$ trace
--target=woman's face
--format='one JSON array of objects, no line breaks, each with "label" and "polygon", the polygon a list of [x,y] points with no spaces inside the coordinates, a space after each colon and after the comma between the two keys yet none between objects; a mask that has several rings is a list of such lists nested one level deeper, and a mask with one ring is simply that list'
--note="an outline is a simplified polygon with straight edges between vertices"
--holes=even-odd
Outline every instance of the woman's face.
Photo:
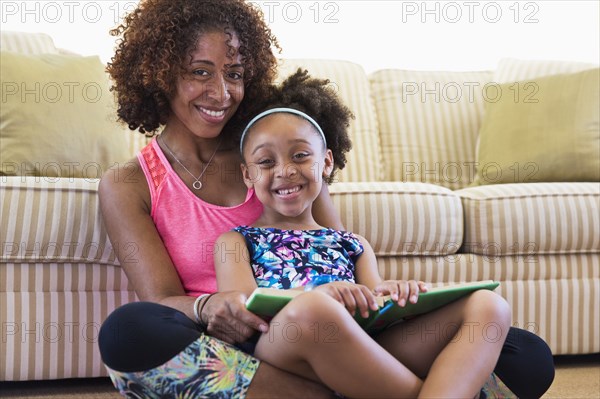
[{"label": "woman's face", "polygon": [[234,55],[228,54],[230,48],[227,43],[229,36],[220,30],[201,34],[194,50],[186,57],[185,73],[177,79],[175,95],[170,99],[171,113],[168,123],[171,127],[175,125],[180,125],[196,136],[204,138],[212,138],[218,136],[226,123],[235,113],[244,95],[244,70],[239,52],[239,41],[237,35],[233,33],[229,45],[235,49]]}]

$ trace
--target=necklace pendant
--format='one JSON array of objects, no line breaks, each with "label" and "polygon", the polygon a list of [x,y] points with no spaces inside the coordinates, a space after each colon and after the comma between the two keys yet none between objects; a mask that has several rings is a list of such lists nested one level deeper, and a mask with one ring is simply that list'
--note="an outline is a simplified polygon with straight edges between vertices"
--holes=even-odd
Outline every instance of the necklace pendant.
[{"label": "necklace pendant", "polygon": [[198,180],[196,180],[192,185],[192,187],[196,190],[200,190],[202,187],[202,183]]}]

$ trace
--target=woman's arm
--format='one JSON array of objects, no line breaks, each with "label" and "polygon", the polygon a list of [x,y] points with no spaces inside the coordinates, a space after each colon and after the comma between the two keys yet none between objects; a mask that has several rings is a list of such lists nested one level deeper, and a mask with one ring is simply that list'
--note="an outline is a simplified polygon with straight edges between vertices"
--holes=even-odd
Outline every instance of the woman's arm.
[{"label": "woman's arm", "polygon": [[[125,166],[109,170],[102,178],[99,188],[100,207],[108,235],[122,267],[140,300],[159,303],[179,310],[195,321],[194,306],[195,298],[186,295],[174,266],[150,215],[151,206],[149,190],[142,170],[136,159]],[[268,328],[262,319],[245,309],[245,295],[240,292],[218,293],[210,298],[203,308],[204,320],[208,323],[207,332],[215,337],[231,343],[244,341],[258,329],[264,330]]]},{"label": "woman's arm", "polygon": [[216,247],[220,249],[215,252],[214,260],[218,290],[221,291],[240,291],[249,296],[257,286],[249,260],[250,256],[244,237],[239,232],[231,231],[223,234],[216,240]]},{"label": "woman's arm", "polygon": [[139,163],[135,160],[124,166],[109,170],[103,177],[99,186],[100,209],[107,232],[121,265],[140,300],[160,303],[178,309],[193,318],[193,298],[186,296],[175,269],[150,215],[151,206],[149,189]]},{"label": "woman's arm", "polygon": [[315,221],[322,226],[339,230],[345,230],[344,226],[342,222],[338,211],[335,207],[329,193],[328,186],[324,181],[323,183],[322,190],[313,203],[312,211]]}]

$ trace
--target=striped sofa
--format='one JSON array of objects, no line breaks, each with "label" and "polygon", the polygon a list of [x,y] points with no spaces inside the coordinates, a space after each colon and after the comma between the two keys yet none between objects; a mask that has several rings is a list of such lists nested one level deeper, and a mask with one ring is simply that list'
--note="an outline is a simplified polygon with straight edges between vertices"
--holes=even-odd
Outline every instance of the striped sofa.
[{"label": "striped sofa", "polygon": [[[348,166],[329,190],[347,228],[365,236],[375,248],[381,273],[387,278],[424,280],[436,284],[493,278],[502,282],[498,290],[512,306],[514,325],[537,333],[548,342],[555,354],[578,354],[600,352],[600,185],[596,183],[538,183],[473,186],[478,130],[484,114],[484,100],[479,89],[468,95],[456,96],[457,91],[480,87],[490,82],[505,82],[537,75],[580,70],[586,67],[575,63],[526,63],[513,60],[502,61],[496,71],[468,72],[440,72],[383,70],[367,75],[359,65],[341,61],[311,60],[284,60],[279,73],[282,77],[302,65],[314,75],[330,78],[332,86],[357,116],[351,127],[354,146],[348,158]],[[97,348],[98,329],[104,318],[117,306],[137,299],[123,272],[103,226],[98,207],[97,180],[65,178],[46,179],[34,176],[0,176],[0,234],[2,245],[0,260],[0,381],[106,376]],[[2,50],[36,53],[58,52],[48,35],[2,35]],[[146,142],[142,135],[128,134],[124,139],[132,157]],[[135,248],[122,248],[123,256],[135,256]]]}]

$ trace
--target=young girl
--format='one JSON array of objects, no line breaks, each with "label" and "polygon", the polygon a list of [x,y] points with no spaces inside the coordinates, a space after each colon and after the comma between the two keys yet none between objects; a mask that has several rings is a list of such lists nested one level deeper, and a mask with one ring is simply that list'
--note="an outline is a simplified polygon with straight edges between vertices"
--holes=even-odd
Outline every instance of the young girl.
[{"label": "young girl", "polygon": [[[366,318],[370,308],[376,310],[375,295],[390,294],[401,306],[418,300],[418,293],[427,290],[424,282],[381,280],[373,250],[365,239],[355,234],[323,227],[316,223],[312,213],[312,204],[319,194],[323,180],[330,182],[335,168],[345,166],[345,153],[350,147],[347,131],[350,114],[334,93],[325,87],[327,82],[309,78],[306,73],[299,71],[283,83],[272,96],[277,99],[248,124],[241,137],[242,170],[246,186],[254,191],[263,205],[263,213],[251,227],[241,226],[222,235],[216,242],[215,265],[219,291],[237,290],[249,295],[257,286],[287,289],[313,289],[294,299],[272,319],[269,332],[259,335],[254,352],[255,356],[285,370],[319,381],[347,397],[442,397],[465,398],[476,397],[495,366],[510,325],[510,313],[507,303],[498,295],[489,291],[478,291],[437,311],[395,325],[371,338],[352,318],[356,310]],[[493,324],[501,336],[486,340],[483,329]],[[331,282],[319,285],[320,276],[327,276]]]}]

